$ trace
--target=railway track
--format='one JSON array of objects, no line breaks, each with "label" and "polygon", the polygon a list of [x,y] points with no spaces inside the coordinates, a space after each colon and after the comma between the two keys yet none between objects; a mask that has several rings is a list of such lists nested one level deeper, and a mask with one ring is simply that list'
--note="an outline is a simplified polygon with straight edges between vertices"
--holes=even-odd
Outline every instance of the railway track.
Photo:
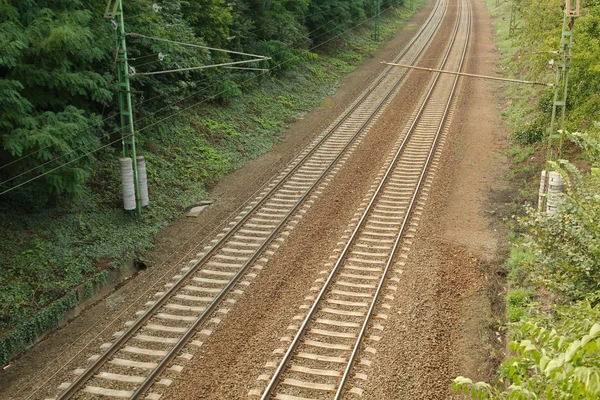
[{"label": "railway track", "polygon": [[[100,351],[89,359],[86,365],[74,371],[74,380],[60,385],[58,395],[52,399],[89,398],[136,398],[161,399],[161,387],[169,386],[172,381],[169,377],[182,370],[180,365],[193,356],[184,350],[188,346],[202,346],[202,336],[209,335],[232,304],[288,234],[327,183],[361,141],[399,88],[406,71],[388,67],[382,72],[371,86],[326,130],[321,134],[256,198],[192,261],[147,303],[145,309],[138,311],[136,320],[128,322],[124,330],[116,333],[113,341],[102,345]],[[447,8],[447,0],[438,0],[428,20],[394,61],[412,64],[418,59],[439,27]]]},{"label": "railway track", "polygon": [[[431,183],[432,163],[440,153],[455,91],[459,77],[437,74],[433,79],[429,90],[400,143],[392,152],[379,176],[379,182],[371,188],[364,202],[364,210],[356,216],[351,233],[339,251],[337,259],[327,277],[316,279],[322,286],[312,288],[318,294],[305,297],[310,303],[301,306],[302,313],[294,317],[294,324],[287,328],[296,331],[295,336],[284,337],[281,341],[289,343],[287,349],[276,349],[273,354],[284,354],[279,363],[270,362],[265,366],[269,372],[258,378],[267,382],[265,389],[252,389],[249,396],[279,400],[338,399],[351,394],[362,395],[360,384],[347,390],[346,386],[359,354],[372,354],[376,350],[364,343],[367,332],[372,332],[366,339],[370,342],[378,342],[387,315],[383,312],[375,314],[379,297],[383,294],[387,300],[393,300],[395,285],[384,286],[390,272],[395,269],[395,280],[399,279],[403,262],[396,260],[398,252],[406,252],[411,242],[405,236],[412,237],[411,219],[419,201],[422,187]],[[471,30],[471,9],[469,0],[460,0],[455,27],[440,69],[461,71]],[[356,372],[354,379],[358,381],[367,379],[366,373]],[[369,358],[362,358],[360,364],[369,365]],[[387,309],[390,304],[383,304],[380,308]]]}]

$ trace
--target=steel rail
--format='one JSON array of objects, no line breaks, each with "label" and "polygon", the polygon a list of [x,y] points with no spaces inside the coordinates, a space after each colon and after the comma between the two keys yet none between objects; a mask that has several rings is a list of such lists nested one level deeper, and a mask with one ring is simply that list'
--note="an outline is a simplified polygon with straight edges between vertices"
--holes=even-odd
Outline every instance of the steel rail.
[{"label": "steel rail", "polygon": [[[363,103],[365,99],[369,96],[386,77],[393,67],[389,66],[376,78],[376,82],[368,87],[354,103],[351,107],[344,111],[340,119],[311,149],[308,153],[298,160],[292,169],[265,195],[234,225],[172,286],[109,347],[101,354],[99,358],[73,381],[56,399],[65,400],[72,398],[120,348],[132,338],[135,334],[183,285],[204,263],[218,251],[221,247],[259,209],[269,200],[272,196],[319,148]],[[232,279],[228,285],[219,293],[213,301],[176,344],[177,351],[172,350],[167,355],[148,376],[133,394],[131,399],[138,399],[153,383],[154,379],[185,345],[193,335],[197,327],[206,321],[210,313],[206,310],[214,310],[256,258],[260,255],[292,215],[331,170],[400,84],[407,71],[404,71],[395,85],[391,88],[366,121],[360,127],[336,157],[273,231],[263,242],[250,259]],[[416,34],[402,51],[394,60],[400,60],[411,48],[420,37],[431,22],[440,5],[439,1],[426,21]],[[424,44],[422,49],[417,53],[411,62],[415,61],[420,56],[438,28],[439,22],[434,31]]]},{"label": "steel rail", "polygon": [[[159,363],[155,369],[149,374],[141,385],[135,390],[130,399],[139,399],[153,384],[155,380],[195,334],[197,329],[209,316],[212,312],[266,248],[286,224],[291,217],[329,173],[342,157],[358,136],[368,125],[400,84],[406,70],[398,79],[397,83],[393,86],[378,104],[364,123],[359,127],[354,135],[314,183],[298,201],[251,257],[225,287],[215,298],[203,313],[185,333],[179,341]],[[351,110],[345,113],[343,119],[333,127],[327,137],[333,132],[348,118],[350,114],[358,108],[366,98],[385,78],[391,69],[386,69],[380,76],[376,84],[371,86]],[[307,155],[282,179],[278,185],[282,184],[310,155]],[[416,36],[396,59],[400,58],[406,54],[418,36]],[[310,152],[311,155],[325,139],[324,137]],[[264,198],[268,198],[275,191],[274,187]],[[414,61],[422,53],[423,49],[415,57]],[[427,24],[418,33],[419,37]],[[434,10],[427,22],[434,16]]]},{"label": "steel rail", "polygon": [[[415,118],[381,181],[336,262],[331,272],[313,303],[296,335],[290,344],[283,358],[262,395],[261,400],[267,400],[271,395],[286,366],[289,362],[318,306],[331,284],[356,237],[361,229],[377,198],[384,186],[399,157],[402,153],[418,122],[421,118],[424,109],[429,101],[441,74],[438,72]],[[410,204],[405,216],[379,284],[354,348],[335,395],[335,400],[339,399],[356,354],[372,313],[382,286],[407,223],[410,217],[410,213],[419,194],[419,190],[433,154],[447,115],[454,93],[458,76],[456,78],[433,143]],[[458,32],[460,13],[458,13],[453,37],[443,60],[442,66],[446,64]],[[460,65],[462,66],[466,47],[465,43]]]},{"label": "steel rail", "polygon": [[[451,105],[458,82],[459,76],[456,76],[453,85],[441,122],[438,128],[434,142],[428,156],[426,163],[420,176],[417,188],[404,217],[398,236],[397,236],[389,259],[384,269],[383,273],[364,322],[358,335],[357,340],[353,349],[337,390],[334,400],[340,400],[344,386],[350,374],[351,369],[358,352],[375,307],[383,286],[385,280],[391,267],[393,259],[409,220],[410,215],[418,197],[419,191],[436,148]],[[469,9],[468,20],[468,28],[458,71],[462,70],[471,30],[472,18],[470,1],[466,0]]]}]

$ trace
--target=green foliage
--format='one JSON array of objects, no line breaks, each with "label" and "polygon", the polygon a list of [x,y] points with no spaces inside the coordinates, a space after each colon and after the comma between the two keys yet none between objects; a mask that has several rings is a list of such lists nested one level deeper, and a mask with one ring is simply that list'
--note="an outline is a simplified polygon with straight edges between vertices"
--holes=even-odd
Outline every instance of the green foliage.
[{"label": "green foliage", "polygon": [[34,343],[38,336],[42,333],[57,326],[63,320],[65,313],[75,307],[77,303],[77,297],[73,291],[67,295],[61,298],[12,331],[7,335],[0,337],[0,365],[7,363],[14,355],[26,350],[27,347]]},{"label": "green foliage", "polygon": [[532,280],[570,298],[579,299],[592,292],[600,290],[600,228],[597,222],[600,217],[600,174],[595,170],[585,177],[574,175],[569,179],[573,181],[557,213],[553,215],[541,214],[531,210],[522,222],[528,233],[523,245],[531,247],[531,251],[537,254],[536,263],[529,266]]},{"label": "green foliage", "polygon": [[271,58],[260,63],[262,68],[271,69],[277,72],[287,71],[293,69],[303,61],[301,57],[303,51],[293,49],[282,41],[276,40],[272,40],[259,43],[255,46],[254,51]]},{"label": "green foliage", "polygon": [[[0,170],[0,180],[9,179],[32,168],[44,165],[36,170],[36,174],[48,173],[44,180],[29,186],[25,193],[42,196],[48,193],[59,195],[65,193],[74,194],[81,191],[82,184],[88,175],[84,168],[89,165],[89,158],[85,157],[79,162],[55,172],[49,171],[57,164],[43,165],[57,156],[61,163],[72,162],[81,154],[77,149],[98,146],[98,137],[92,128],[99,122],[96,113],[101,103],[111,100],[110,75],[101,70],[94,71],[95,66],[107,58],[110,46],[110,35],[100,39],[97,34],[111,32],[78,1],[65,1],[52,5],[32,0],[21,2],[1,2],[0,7],[0,47],[3,54],[0,58],[1,77],[0,82],[0,160],[9,160],[35,151],[32,157],[8,170]],[[14,183],[23,182],[19,177]]]},{"label": "green foliage", "polygon": [[507,312],[507,317],[510,322],[516,322],[520,320],[525,314],[527,310],[527,307],[531,297],[531,291],[523,288],[515,288],[510,290],[505,297],[505,300]]},{"label": "green foliage", "polygon": [[219,47],[225,47],[229,33],[229,27],[232,21],[231,10],[224,0],[181,0],[181,9],[184,17],[193,29],[196,36],[203,39],[212,46]]},{"label": "green foliage", "polygon": [[[552,169],[560,172],[567,187],[555,215],[549,215],[530,209],[514,228],[518,238],[513,240],[510,256],[506,264],[510,289],[505,298],[510,353],[500,367],[500,381],[493,385],[458,376],[451,386],[457,391],[477,399],[600,399],[600,310],[597,306],[600,298],[600,230],[597,222],[600,215],[600,137],[597,123],[593,122],[599,109],[597,90],[600,83],[597,67],[599,61],[598,48],[600,2],[583,0],[582,17],[576,19],[574,31],[575,45],[571,67],[569,98],[567,105],[567,126],[587,133],[563,132],[576,147],[567,148],[565,153],[585,163],[584,173],[566,160],[551,164]],[[507,21],[511,6],[508,2],[496,7],[494,1],[486,1],[494,17],[504,64],[511,75],[552,82],[554,72],[547,63],[552,56],[548,51],[557,49],[562,21],[559,0],[520,2],[519,28],[515,37],[507,41]],[[538,151],[547,126],[552,104],[552,92],[510,87],[507,91],[509,108],[505,114],[514,125],[512,158],[518,170],[530,169],[539,170]],[[524,183],[537,192],[537,175],[535,181]],[[539,303],[530,302],[534,296]]]},{"label": "green foliage", "polygon": [[[369,54],[375,45],[367,33],[345,37],[340,44],[345,58],[340,60],[334,47],[318,54],[291,49],[295,40],[300,48],[308,45],[303,20],[308,2],[264,2],[264,9],[283,13],[282,6],[297,20],[285,37],[278,37],[277,29],[270,27],[271,37],[265,36],[257,22],[269,15],[254,8],[243,15],[253,33],[249,36],[228,41],[231,48],[246,51],[260,45],[273,45],[273,55],[283,61],[289,59],[294,68],[282,68],[275,74],[249,82],[252,72],[224,71],[151,76],[132,80],[138,129],[148,127],[138,136],[139,147],[147,162],[151,202],[139,220],[123,215],[117,159],[120,155],[120,144],[79,160],[75,158],[119,136],[109,134],[118,126],[118,119],[99,120],[117,111],[114,105],[116,89],[112,71],[114,33],[109,22],[101,18],[105,4],[86,0],[54,2],[27,0],[14,6],[0,0],[0,28],[13,36],[1,35],[0,70],[17,69],[22,61],[20,42],[3,40],[27,33],[19,19],[22,12],[34,17],[40,6],[66,14],[71,10],[84,9],[91,15],[88,26],[94,40],[87,50],[78,47],[75,51],[95,51],[96,47],[104,49],[105,55],[88,63],[67,63],[65,70],[101,71],[97,85],[105,84],[110,98],[96,102],[89,91],[58,99],[65,102],[65,108],[41,112],[31,87],[16,79],[0,79],[0,139],[9,143],[12,152],[23,155],[36,150],[29,168],[62,156],[39,170],[72,160],[72,171],[64,167],[47,176],[51,184],[26,185],[10,197],[0,197],[0,336],[0,364],[22,351],[42,332],[55,326],[79,301],[73,289],[82,286],[80,293],[87,297],[105,284],[108,271],[124,265],[137,255],[151,248],[155,234],[186,207],[200,200],[205,194],[206,187],[231,170],[262,154],[277,142],[287,123],[309,111],[335,90],[341,76]],[[186,5],[179,1],[161,2],[162,12],[153,13],[150,0],[125,2],[127,31],[203,45],[210,37],[199,37],[182,10]],[[216,53],[135,37],[127,42],[130,56],[135,58],[160,52],[168,55],[165,60],[144,66],[145,59],[131,60],[139,71],[195,66],[215,61]],[[401,26],[409,15],[399,12],[382,21],[382,31],[390,33]],[[232,15],[229,35],[235,35],[232,29],[241,29],[234,18],[245,2],[237,2],[235,7],[224,9]],[[11,167],[0,170],[1,179],[12,177],[16,170]],[[216,102],[205,101],[184,111],[186,107],[214,97],[218,92],[225,92]],[[0,166],[16,156],[0,152]],[[18,130],[3,123],[17,120],[23,125]],[[178,112],[177,118],[160,122],[173,112]],[[59,197],[58,192],[79,194]],[[47,100],[52,99],[53,91],[47,90]],[[35,203],[40,207],[32,210],[26,207]],[[15,162],[22,172],[28,167]],[[348,57],[353,50],[358,56]]]},{"label": "green foliage", "polygon": [[[366,19],[366,7],[370,8],[365,0],[351,0],[343,2],[335,0],[312,0],[309,9],[308,25],[311,30],[319,32],[318,34],[326,33],[329,35],[334,35],[346,30],[362,21]],[[325,28],[321,28],[327,21],[331,22]]]},{"label": "green foliage", "polygon": [[599,296],[593,296],[593,301],[581,301],[572,305],[559,307],[549,314],[540,313],[523,319],[516,324],[513,330],[514,340],[508,345],[511,355],[501,366],[502,376],[508,389],[504,391],[482,382],[474,383],[469,378],[457,377],[451,386],[457,391],[467,394],[474,399],[514,399],[523,400],[544,398],[549,399],[595,399],[600,397],[600,322],[600,309],[592,304],[597,302]]},{"label": "green foliage", "polygon": [[[582,16],[575,20],[573,31],[574,39],[573,56],[570,70],[568,108],[568,127],[574,129],[588,128],[591,121],[600,109],[600,99],[597,95],[600,84],[600,43],[598,39],[600,35],[600,5],[596,0],[582,1]],[[554,82],[554,70],[549,67],[548,61],[558,56],[548,53],[559,49],[563,17],[562,19],[561,0],[536,0],[520,3],[521,11],[519,15],[520,23],[513,45],[517,52],[514,63],[509,67],[515,74],[524,75],[531,79]],[[551,105],[549,95],[546,99],[546,108],[541,111],[546,113]]]},{"label": "green foliage", "polygon": [[[118,142],[120,119],[109,117],[117,115],[115,65],[115,35],[110,23],[103,16],[105,3],[88,0],[68,0],[57,2],[42,0],[1,0],[0,5],[0,151],[0,161],[4,164],[16,161],[10,168],[0,169],[1,191],[43,175],[10,194],[7,200],[37,207],[82,193],[98,150],[110,140]],[[374,11],[372,2],[364,0],[288,0],[282,1],[244,0],[228,3],[223,0],[177,0],[159,3],[160,11],[154,12],[151,0],[141,0],[134,2],[124,2],[127,32],[196,45],[207,45],[268,56],[272,59],[259,64],[277,74],[297,68],[308,60],[304,52],[314,38],[324,39],[361,21]],[[228,104],[247,89],[239,82],[254,74],[208,69],[139,77],[131,82],[136,103],[134,107],[136,119],[151,118],[156,112],[176,111],[189,102],[213,97],[218,104]],[[242,56],[128,35],[127,44],[131,67],[140,73],[191,68],[204,65],[240,60]],[[384,1],[383,6],[399,6],[399,1]],[[158,59],[159,52],[167,57]]]},{"label": "green foliage", "polygon": [[508,271],[508,279],[511,284],[515,284],[524,283],[527,278],[526,277],[523,269],[531,269],[537,260],[536,252],[532,248],[519,243],[515,243],[511,248],[509,257],[506,264]]},{"label": "green foliage", "polygon": [[232,48],[236,50],[248,51],[254,48],[258,42],[276,40],[282,42],[289,46],[302,46],[308,44],[307,29],[303,22],[304,16],[307,11],[309,0],[303,0],[265,1],[241,0],[236,2],[232,10],[232,22],[230,30]]},{"label": "green foliage", "polygon": [[211,134],[220,135],[225,135],[231,137],[239,137],[240,133],[236,131],[235,127],[231,124],[223,122],[219,122],[213,119],[209,118],[203,118],[202,121],[203,125],[208,128]]},{"label": "green foliage", "polygon": [[217,85],[215,91],[217,92],[214,96],[215,101],[221,104],[228,104],[235,98],[241,96],[242,92],[238,85],[234,82],[230,80],[224,80]]},{"label": "green foliage", "polygon": [[583,159],[592,164],[600,164],[600,122],[595,122],[588,132],[565,132],[568,139],[581,149],[581,155]]},{"label": "green foliage", "polygon": [[526,122],[515,131],[512,136],[515,141],[519,144],[524,145],[531,145],[535,144],[539,142],[544,138],[545,134],[548,124],[547,118],[540,116],[533,120]]}]

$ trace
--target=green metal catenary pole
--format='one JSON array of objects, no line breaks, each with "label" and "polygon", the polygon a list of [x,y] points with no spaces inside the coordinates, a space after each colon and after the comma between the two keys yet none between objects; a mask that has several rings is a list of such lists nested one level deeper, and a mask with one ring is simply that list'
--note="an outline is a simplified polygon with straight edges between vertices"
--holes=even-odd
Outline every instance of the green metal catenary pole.
[{"label": "green metal catenary pole", "polygon": [[[573,38],[573,27],[575,18],[579,16],[579,0],[566,0],[564,6],[564,11],[561,40],[559,52],[560,56],[557,67],[555,89],[554,93],[551,120],[550,125],[547,131],[547,142],[546,174],[544,188],[546,195],[548,190],[548,181],[552,163],[560,159],[563,144],[565,135],[564,134],[568,88],[569,72],[572,54]],[[540,201],[540,209],[545,210],[547,201],[547,197],[543,196]],[[560,109],[560,116],[558,125],[558,129],[556,128],[559,109]]]},{"label": "green metal catenary pole", "polygon": [[131,94],[130,78],[127,52],[126,35],[124,23],[123,7],[122,0],[115,0],[114,4],[109,0],[107,7],[107,11],[104,17],[111,18],[116,24],[115,34],[117,53],[117,65],[118,91],[121,123],[123,139],[123,157],[130,157],[132,161],[137,214],[140,215],[142,210],[140,197],[139,193],[135,130],[133,111],[133,105]]}]

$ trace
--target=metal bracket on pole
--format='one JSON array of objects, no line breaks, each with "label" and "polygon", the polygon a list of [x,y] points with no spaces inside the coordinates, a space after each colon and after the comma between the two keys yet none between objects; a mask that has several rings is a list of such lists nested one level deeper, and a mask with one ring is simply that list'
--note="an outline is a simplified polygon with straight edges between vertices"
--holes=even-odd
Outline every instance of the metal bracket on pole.
[{"label": "metal bracket on pole", "polygon": [[137,214],[140,215],[142,207],[139,192],[139,178],[137,165],[136,142],[133,111],[133,104],[131,95],[130,78],[130,74],[128,62],[126,36],[124,25],[124,21],[122,0],[108,0],[105,17],[111,19],[116,26],[115,31],[115,38],[117,53],[118,94],[120,111],[120,116],[122,132],[123,156],[131,158],[133,170]]},{"label": "metal bracket on pole", "polygon": [[104,14],[104,18],[109,19],[113,19],[117,13],[117,10],[119,5],[119,1],[117,0],[108,0],[107,3],[106,9]]},{"label": "metal bracket on pole", "polygon": [[580,1],[578,0],[566,0],[565,6],[565,10],[564,10],[567,17],[579,17],[580,15]]}]

